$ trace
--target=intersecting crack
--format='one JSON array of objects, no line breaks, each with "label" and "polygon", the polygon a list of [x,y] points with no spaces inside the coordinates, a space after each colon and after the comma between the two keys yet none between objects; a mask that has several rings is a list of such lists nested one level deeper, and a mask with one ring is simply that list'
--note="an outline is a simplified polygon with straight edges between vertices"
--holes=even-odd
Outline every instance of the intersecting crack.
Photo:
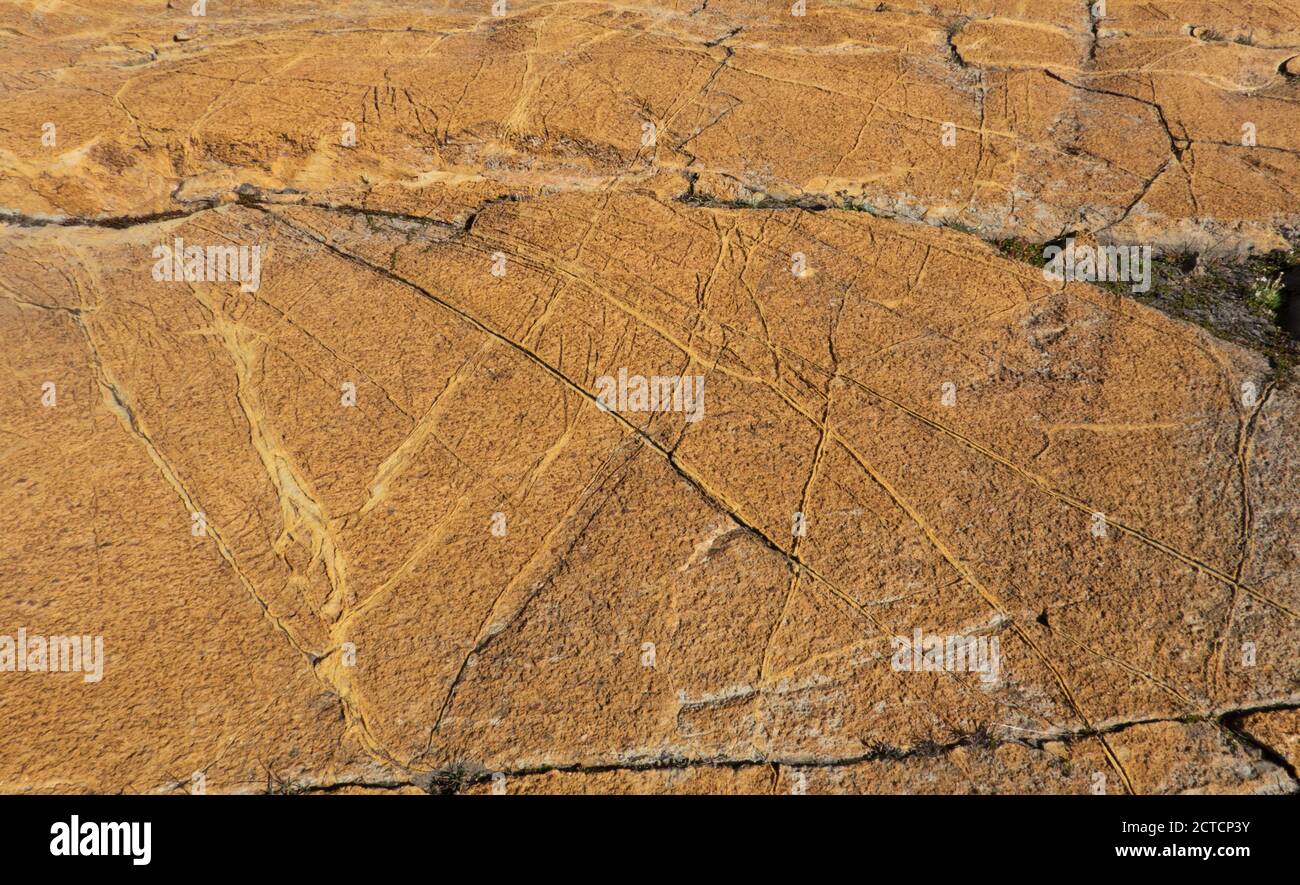
[{"label": "intersecting crack", "polygon": [[[0,310],[7,391],[0,399],[0,440],[15,590],[0,602],[0,626],[46,613],[105,632],[112,668],[137,680],[129,716],[112,693],[76,694],[74,681],[13,682],[27,708],[77,708],[88,733],[133,716],[166,736],[93,764],[30,733],[0,784],[182,790],[191,767],[227,792],[478,792],[504,779],[524,790],[765,792],[907,790],[925,781],[944,791],[1080,791],[1099,772],[1115,792],[1296,792],[1295,685],[1300,616],[1295,388],[1286,347],[1244,349],[1142,305],[1129,280],[1064,281],[1043,275],[1046,245],[1151,246],[1159,262],[1184,253],[1199,274],[1247,253],[1270,269],[1219,297],[1280,333],[1300,220],[1296,13],[1260,3],[1177,21],[1149,7],[1084,3],[989,13],[955,2],[825,6],[541,4],[494,14],[374,0],[351,10],[211,11],[176,38],[179,11],[125,24],[107,10],[53,11],[13,32],[0,84]],[[213,249],[262,249],[259,281],[213,275]],[[150,664],[128,636],[189,637]],[[952,649],[992,653],[976,666]]]}]

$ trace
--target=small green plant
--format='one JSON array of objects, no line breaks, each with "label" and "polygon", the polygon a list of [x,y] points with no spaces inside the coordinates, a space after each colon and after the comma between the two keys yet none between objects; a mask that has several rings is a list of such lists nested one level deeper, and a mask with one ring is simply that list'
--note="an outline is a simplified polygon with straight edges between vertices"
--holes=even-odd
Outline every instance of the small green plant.
[{"label": "small green plant", "polygon": [[460,792],[477,781],[483,778],[485,770],[480,766],[462,762],[454,762],[444,768],[436,770],[430,774],[427,790],[432,795],[453,795]]},{"label": "small green plant", "polygon": [[1275,318],[1281,306],[1282,277],[1280,273],[1271,278],[1267,277],[1257,280],[1250,290],[1247,297],[1248,303],[1256,312]]},{"label": "small green plant", "polygon": [[278,775],[269,766],[265,766],[267,778],[266,777],[265,791],[266,795],[296,795],[305,792],[308,788],[307,784],[298,781],[290,775]]},{"label": "small green plant", "polygon": [[870,201],[864,198],[847,199],[843,206],[844,210],[862,212],[878,217],[884,215],[883,211],[874,206]]},{"label": "small green plant", "polygon": [[1045,262],[1043,245],[1034,243],[1024,240],[1010,238],[995,241],[994,245],[1004,256],[1023,263],[1041,267]]}]

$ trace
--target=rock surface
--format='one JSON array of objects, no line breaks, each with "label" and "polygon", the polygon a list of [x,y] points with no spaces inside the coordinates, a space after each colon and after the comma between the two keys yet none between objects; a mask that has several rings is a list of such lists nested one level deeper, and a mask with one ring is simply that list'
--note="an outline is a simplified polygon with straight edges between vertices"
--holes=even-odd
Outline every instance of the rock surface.
[{"label": "rock surface", "polygon": [[[968,224],[990,233],[1046,239],[1068,230],[1094,230],[1172,244],[1276,243],[1276,222],[1296,216],[1300,131],[1295,125],[1300,12],[1283,4],[1247,2],[1244,12],[1205,0],[1179,4],[1175,15],[1133,0],[1112,0],[1099,20],[1082,0],[807,4],[805,16],[792,16],[787,4],[731,0],[691,4],[509,2],[504,17],[491,16],[487,0],[426,11],[379,0],[335,4],[212,2],[200,18],[184,3],[163,11],[155,0],[116,0],[91,9],[64,3],[9,7],[0,20],[9,50],[0,66],[4,128],[0,143],[0,204],[28,214],[133,215],[162,212],[248,183],[354,202],[359,196],[431,210],[431,198],[460,206],[493,192],[601,191],[613,182],[676,195],[689,180],[695,192],[732,200],[760,194],[840,205],[847,201],[912,218]],[[42,143],[42,123],[56,125],[57,145]]]},{"label": "rock surface", "polygon": [[[207,791],[806,792],[1295,792],[1300,682],[1300,420],[1295,383],[1260,356],[1101,287],[1053,280],[985,242],[1006,235],[1228,250],[1274,247],[1298,221],[1300,13],[1279,4],[1180,3],[1176,18],[1148,4],[1111,0],[1102,19],[1077,1],[809,4],[801,17],[781,3],[514,3],[499,17],[482,2],[419,12],[402,3],[211,3],[202,17],[186,6],[116,0],[92,8],[47,2],[0,10],[0,365],[0,634],[102,636],[102,676],[6,671],[0,639],[0,710],[12,738],[0,766],[3,791]],[[917,634],[972,639],[985,668],[899,653]],[[635,403],[636,378],[691,378],[661,410]],[[206,251],[192,267],[183,248],[231,247],[232,265]]]}]

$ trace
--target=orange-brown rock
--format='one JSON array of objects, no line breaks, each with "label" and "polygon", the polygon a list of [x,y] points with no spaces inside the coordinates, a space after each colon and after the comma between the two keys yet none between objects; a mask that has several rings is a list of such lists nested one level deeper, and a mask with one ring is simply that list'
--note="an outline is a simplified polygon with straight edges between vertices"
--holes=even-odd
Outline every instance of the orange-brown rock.
[{"label": "orange-brown rock", "polygon": [[121,0],[91,8],[49,2],[0,12],[0,207],[0,538],[0,635],[102,637],[102,675],[7,671],[0,638],[0,710],[14,739],[0,764],[3,791],[540,792],[1293,792],[1300,681],[1300,416],[1294,383],[1260,356],[1107,289],[1050,279],[985,242],[1000,236],[1231,249],[1278,245],[1297,218],[1298,86],[1286,66],[1300,44],[1300,15],[1277,4],[1181,4],[1177,22],[1146,4],[1113,0],[1100,20],[1081,1],[816,4],[791,17],[788,4],[510,3],[505,16],[463,1],[423,13],[399,3],[211,3],[205,15]]},{"label": "orange-brown rock", "polygon": [[[509,0],[506,16],[492,16],[489,1],[455,2],[425,12],[378,0],[338,4],[214,2],[197,18],[188,4],[116,0],[90,8],[61,3],[11,7],[0,20],[10,48],[0,65],[0,205],[28,214],[88,216],[161,213],[250,184],[356,203],[365,196],[430,211],[473,204],[487,194],[602,190],[615,181],[669,195],[688,189],[731,200],[758,194],[864,205],[908,218],[963,222],[993,234],[1047,238],[1071,230],[1102,230],[1115,237],[1200,247],[1276,243],[1276,223],[1296,220],[1300,133],[1293,121],[1300,83],[1293,79],[1300,13],[1284,4],[1248,3],[1240,13],[1209,1],[1180,4],[1176,18],[1135,0],[1109,0],[1101,20],[1080,0],[807,5],[799,17],[784,3],[557,3]],[[42,138],[46,122],[54,126],[54,144]]]}]

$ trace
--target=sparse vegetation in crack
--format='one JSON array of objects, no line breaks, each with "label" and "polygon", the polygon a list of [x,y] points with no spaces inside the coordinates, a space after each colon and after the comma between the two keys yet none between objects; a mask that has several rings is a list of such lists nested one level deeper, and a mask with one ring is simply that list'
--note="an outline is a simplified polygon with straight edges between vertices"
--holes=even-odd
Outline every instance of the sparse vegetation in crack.
[{"label": "sparse vegetation in crack", "polygon": [[676,202],[695,207],[734,210],[795,210],[813,212],[821,212],[835,210],[866,213],[881,218],[895,218],[893,214],[877,207],[865,198],[853,198],[842,196],[835,200],[828,200],[821,196],[809,195],[791,199],[782,199],[760,191],[752,191],[745,197],[726,199],[695,190],[698,174],[690,179],[688,191],[678,196]]},{"label": "sparse vegetation in crack", "polygon": [[1214,28],[1202,26],[1192,25],[1188,27],[1189,35],[1204,42],[1215,43],[1222,43],[1227,42],[1227,38],[1225,34]]},{"label": "sparse vegetation in crack", "polygon": [[1090,25],[1090,42],[1087,57],[1090,65],[1095,64],[1100,38],[1100,26],[1105,13],[1105,0],[1086,0]]},{"label": "sparse vegetation in crack", "polygon": [[[1242,258],[1209,255],[1190,251],[1168,251],[1152,255],[1152,286],[1146,293],[1134,293],[1127,283],[1103,281],[1092,283],[1101,289],[1141,301],[1173,317],[1199,325],[1217,337],[1259,352],[1268,358],[1278,385],[1285,385],[1300,362],[1300,227],[1288,227],[1281,231],[1290,248]],[[880,208],[866,198],[841,195],[834,201],[813,195],[784,200],[756,190],[746,198],[722,199],[697,190],[692,176],[687,191],[676,200],[690,206],[731,210],[798,210],[816,212],[835,210],[857,212],[904,223],[917,221]],[[1065,236],[1041,243],[1019,238],[989,238],[976,226],[951,215],[920,221],[984,239],[1009,259],[1040,269],[1046,264],[1044,249],[1050,245],[1062,246]]]},{"label": "sparse vegetation in crack", "polygon": [[1228,713],[1218,718],[1218,724],[1229,736],[1259,752],[1264,759],[1285,771],[1293,783],[1300,787],[1300,777],[1295,766],[1282,754],[1252,734],[1243,727],[1243,720],[1248,713]]},{"label": "sparse vegetation in crack", "polygon": [[962,56],[955,43],[955,38],[971,20],[967,15],[958,18],[948,26],[946,33],[946,44],[948,49],[950,61],[961,68],[967,68],[968,64]]},{"label": "sparse vegetation in crack", "polygon": [[491,773],[480,764],[466,761],[458,761],[417,778],[417,784],[431,795],[455,795],[472,786],[490,779]]},{"label": "sparse vegetation in crack", "polygon": [[[1257,351],[1268,358],[1278,385],[1286,384],[1300,360],[1300,285],[1300,228],[1285,231],[1291,248],[1243,258],[1212,256],[1192,251],[1169,251],[1153,255],[1151,290],[1134,294],[1126,284],[1102,281],[1092,284],[1116,294],[1136,299],[1171,316],[1199,325],[1217,337]],[[1039,243],[1015,238],[993,240],[993,245],[1006,257],[1036,268],[1044,267],[1044,247],[1064,240]]]},{"label": "sparse vegetation in crack", "polygon": [[345,779],[341,781],[308,785],[301,790],[301,794],[325,794],[338,793],[347,790],[364,790],[373,792],[386,791],[396,791],[418,786],[412,781],[396,779],[388,780]]},{"label": "sparse vegetation in crack", "polygon": [[[550,774],[596,774],[626,771],[650,771],[707,768],[739,770],[761,767],[796,770],[801,769],[842,768],[873,762],[891,763],[942,758],[959,749],[990,750],[1000,746],[1017,745],[1046,753],[1048,744],[1073,744],[1123,732],[1139,727],[1169,723],[1192,724],[1215,722],[1238,739],[1256,749],[1268,761],[1284,769],[1294,780],[1296,772],[1277,752],[1237,729],[1236,722],[1250,713],[1295,709],[1295,704],[1282,701],[1216,713],[1190,713],[1179,716],[1138,717],[1073,731],[1055,731],[1031,738],[1021,736],[1000,739],[995,732],[996,726],[981,724],[946,741],[927,739],[903,748],[875,740],[861,753],[821,757],[780,756],[729,757],[725,756],[690,757],[676,753],[603,762],[521,765],[494,772],[475,762],[458,761],[414,778],[412,782],[434,795],[454,795],[503,775],[507,780]],[[1069,760],[1059,760],[1068,775]]]},{"label": "sparse vegetation in crack", "polygon": [[265,795],[299,795],[310,791],[311,785],[289,774],[282,774],[277,772],[269,766],[264,766],[266,777],[264,791]]},{"label": "sparse vegetation in crack", "polygon": [[49,227],[86,227],[116,229],[126,229],[138,226],[158,223],[187,217],[216,207],[220,201],[215,199],[195,201],[184,208],[137,215],[84,217],[82,216],[27,214],[0,207],[0,224],[8,224],[26,228]]},{"label": "sparse vegetation in crack", "polygon": [[930,740],[923,740],[907,748],[900,748],[878,741],[872,742],[867,755],[861,761],[900,761],[915,758],[932,758],[942,756],[959,748],[972,748],[983,749],[995,746],[1000,742],[994,738],[990,728],[984,724],[979,724],[971,732],[946,743]]}]

